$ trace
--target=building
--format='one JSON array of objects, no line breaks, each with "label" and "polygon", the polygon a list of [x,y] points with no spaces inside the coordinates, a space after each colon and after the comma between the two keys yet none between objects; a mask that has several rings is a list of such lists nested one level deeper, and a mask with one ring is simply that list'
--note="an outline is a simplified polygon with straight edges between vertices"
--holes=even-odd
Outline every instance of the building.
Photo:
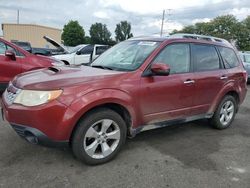
[{"label": "building", "polygon": [[51,38],[60,43],[61,41],[61,36],[62,30],[60,29],[45,26],[33,24],[17,24],[3,23],[2,26],[3,33],[3,37],[4,39],[9,41],[16,40],[20,41],[29,42],[31,43],[32,47],[49,48],[54,48],[52,45],[42,38],[46,35]]}]

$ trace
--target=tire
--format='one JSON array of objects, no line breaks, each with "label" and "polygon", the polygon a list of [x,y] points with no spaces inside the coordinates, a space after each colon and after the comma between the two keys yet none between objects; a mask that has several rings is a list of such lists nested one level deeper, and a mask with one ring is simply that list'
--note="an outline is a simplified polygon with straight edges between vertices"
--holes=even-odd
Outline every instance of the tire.
[{"label": "tire", "polygon": [[72,150],[75,156],[80,160],[87,164],[91,165],[95,165],[105,163],[113,159],[119,152],[126,141],[127,129],[126,125],[124,121],[120,115],[114,111],[107,108],[101,108],[94,110],[89,113],[81,120],[77,126],[77,128],[74,133],[72,140]]},{"label": "tire", "polygon": [[[218,106],[211,120],[211,124],[214,128],[222,130],[228,128],[231,124],[235,117],[235,113],[236,115],[238,105],[235,98],[234,97],[230,95],[226,95],[222,100]],[[230,106],[227,106],[228,105]]]}]

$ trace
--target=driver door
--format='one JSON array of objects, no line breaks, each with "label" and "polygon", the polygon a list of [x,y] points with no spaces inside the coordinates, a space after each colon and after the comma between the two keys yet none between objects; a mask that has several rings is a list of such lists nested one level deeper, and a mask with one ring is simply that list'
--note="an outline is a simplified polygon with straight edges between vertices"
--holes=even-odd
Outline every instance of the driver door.
[{"label": "driver door", "polygon": [[140,95],[140,105],[141,111],[143,115],[145,124],[149,124],[169,120],[175,119],[184,118],[188,116],[193,103],[194,80],[194,74],[190,70],[190,48],[189,44],[181,43],[176,43],[167,46],[160,52],[152,63],[164,63],[169,65],[170,69],[170,75],[166,76],[150,76],[141,78],[141,83],[142,91]]}]

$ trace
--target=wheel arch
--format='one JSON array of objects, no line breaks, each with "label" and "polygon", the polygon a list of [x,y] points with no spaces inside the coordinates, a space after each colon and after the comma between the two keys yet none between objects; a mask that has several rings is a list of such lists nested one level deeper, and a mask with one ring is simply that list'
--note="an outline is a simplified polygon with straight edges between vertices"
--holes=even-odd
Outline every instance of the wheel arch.
[{"label": "wheel arch", "polygon": [[99,89],[101,90],[96,90],[84,95],[81,97],[72,102],[69,108],[75,112],[76,112],[73,118],[72,125],[72,126],[69,131],[71,136],[76,127],[84,116],[86,115],[93,110],[97,109],[98,108],[107,108],[113,110],[119,114],[121,115],[121,116],[124,120],[125,121],[128,128],[128,133],[130,133],[133,126],[134,127],[135,126],[141,121],[140,118],[136,97],[132,97],[127,93],[121,90],[113,89]]},{"label": "wheel arch", "polygon": [[238,107],[240,102],[240,95],[236,88],[235,88],[231,86],[230,86],[228,87],[227,87],[222,90],[218,94],[216,98],[212,104],[210,108],[209,113],[214,113],[214,112],[220,103],[223,98],[227,95],[231,95],[232,96],[236,99],[237,105],[237,109],[238,111]]},{"label": "wheel arch", "polygon": [[130,134],[130,131],[129,131],[132,125],[132,116],[128,109],[123,105],[118,103],[110,102],[106,103],[105,103],[94,106],[90,108],[83,113],[81,115],[78,119],[73,128],[71,132],[70,139],[69,138],[70,145],[72,140],[72,139],[76,130],[78,126],[80,121],[89,114],[94,111],[101,108],[106,109],[104,108],[112,110],[118,113],[122,118],[125,122],[127,127],[127,133]]}]

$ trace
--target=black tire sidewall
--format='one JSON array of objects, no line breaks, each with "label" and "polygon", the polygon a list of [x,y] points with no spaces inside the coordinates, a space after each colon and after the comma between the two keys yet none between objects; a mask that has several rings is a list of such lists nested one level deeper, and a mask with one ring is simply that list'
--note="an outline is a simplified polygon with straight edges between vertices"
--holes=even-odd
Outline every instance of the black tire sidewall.
[{"label": "black tire sidewall", "polygon": [[[79,159],[87,164],[91,165],[95,165],[104,163],[109,161],[115,157],[118,154],[125,142],[127,133],[127,128],[125,123],[121,116],[119,114],[112,110],[104,108],[100,108],[100,109],[93,110],[93,111],[89,113],[79,122],[77,126],[78,126],[74,133],[72,141],[72,149],[75,156]],[[103,119],[110,119],[112,120],[119,126],[121,135],[120,136],[120,140],[118,145],[112,154],[102,159],[95,159],[91,157],[85,152],[83,144],[84,142],[84,138],[87,131],[90,127],[92,125],[96,122]]]}]

